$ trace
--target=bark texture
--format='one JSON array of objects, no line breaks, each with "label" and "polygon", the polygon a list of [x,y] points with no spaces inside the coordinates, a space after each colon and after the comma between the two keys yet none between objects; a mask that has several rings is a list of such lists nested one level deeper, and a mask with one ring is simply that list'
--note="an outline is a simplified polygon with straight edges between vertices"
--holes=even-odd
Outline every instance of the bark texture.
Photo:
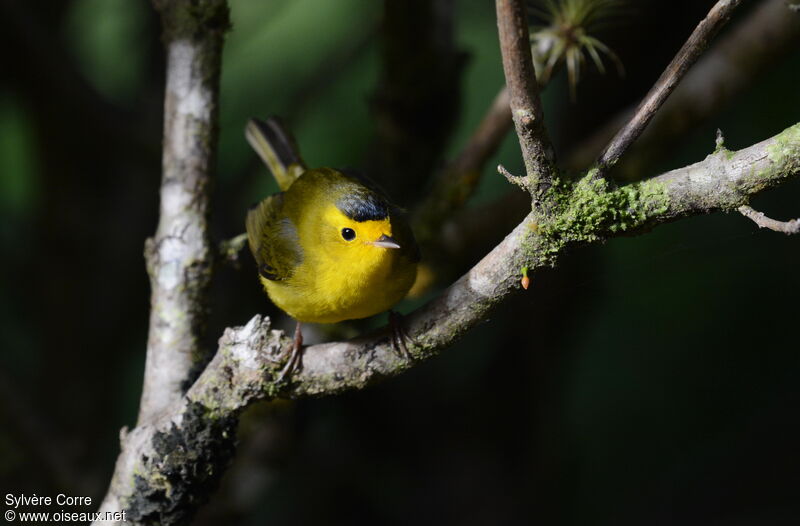
[{"label": "bark texture", "polygon": [[159,221],[155,236],[146,242],[145,254],[151,286],[151,306],[145,375],[138,421],[144,423],[180,397],[208,359],[208,351],[201,348],[201,339],[204,333],[208,291],[211,277],[213,254],[208,231],[209,201],[212,169],[214,165],[217,133],[218,88],[223,36],[228,24],[227,3],[220,0],[193,2],[175,0],[153,2],[162,15],[167,53],[167,77],[164,110],[164,136]]},{"label": "bark texture", "polygon": [[[187,474],[185,466],[189,459],[208,460],[209,468],[203,468],[210,483],[216,483],[217,477],[211,476],[210,463],[225,464],[226,456],[220,456],[232,439],[221,439],[225,425],[198,420],[195,405],[176,417],[175,406],[185,400],[185,392],[208,362],[211,353],[201,347],[208,306],[208,295],[214,256],[208,231],[208,223],[211,176],[215,160],[220,67],[224,34],[229,25],[226,0],[154,0],[153,5],[161,14],[167,57],[163,154],[159,218],[156,234],[145,243],[145,256],[151,287],[151,307],[144,380],[136,431],[151,429],[152,424],[165,416],[176,419],[182,425],[148,437],[149,457],[138,460],[153,459],[160,462],[162,485],[149,486],[129,469],[133,457],[120,455],[108,492],[101,506],[101,511],[128,511],[128,519],[141,523],[177,524],[185,520],[187,503],[193,511],[205,493],[178,495],[180,485],[171,479],[190,476],[197,488],[199,473]],[[197,440],[210,435],[219,440],[213,460],[193,456],[209,449],[195,447]],[[163,489],[169,498],[158,492]]]},{"label": "bark texture", "polygon": [[500,44],[503,60],[503,67],[509,94],[511,114],[520,143],[527,176],[518,181],[534,198],[535,204],[549,188],[550,180],[554,174],[554,151],[548,139],[544,124],[544,116],[532,59],[529,35],[529,26],[525,2],[518,0],[498,0],[496,4]]}]

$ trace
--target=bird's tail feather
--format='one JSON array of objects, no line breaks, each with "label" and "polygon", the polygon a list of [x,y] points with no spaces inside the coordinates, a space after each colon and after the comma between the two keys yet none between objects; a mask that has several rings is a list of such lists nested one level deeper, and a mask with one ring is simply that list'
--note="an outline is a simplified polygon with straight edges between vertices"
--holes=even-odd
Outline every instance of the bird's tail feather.
[{"label": "bird's tail feather", "polygon": [[255,118],[250,119],[246,125],[245,136],[249,143],[271,171],[282,191],[287,190],[291,185],[306,169],[305,165],[297,151],[294,139],[289,132],[285,129],[277,118],[271,117],[265,121]]}]

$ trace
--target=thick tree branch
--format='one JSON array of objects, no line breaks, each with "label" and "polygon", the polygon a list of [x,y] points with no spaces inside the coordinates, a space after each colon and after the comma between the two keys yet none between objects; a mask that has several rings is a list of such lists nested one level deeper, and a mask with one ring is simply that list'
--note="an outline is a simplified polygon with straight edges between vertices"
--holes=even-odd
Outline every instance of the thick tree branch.
[{"label": "thick tree branch", "polygon": [[[184,398],[184,392],[209,359],[200,344],[204,330],[208,291],[214,256],[208,233],[210,175],[215,159],[220,64],[224,34],[230,24],[226,0],[153,0],[153,5],[161,14],[167,54],[163,159],[159,220],[155,237],[146,241],[145,254],[151,285],[151,310],[144,381],[137,429],[143,428]],[[131,494],[129,486],[133,478],[118,466],[100,511],[120,512]]]},{"label": "thick tree branch", "polygon": [[167,51],[167,80],[165,98],[163,166],[158,227],[155,236],[146,242],[145,252],[151,285],[151,306],[145,375],[138,422],[144,422],[181,397],[194,371],[205,364],[208,355],[200,346],[207,307],[207,292],[211,274],[213,255],[207,228],[211,175],[214,163],[217,131],[218,90],[221,53],[224,33],[228,26],[228,10],[225,0],[184,1],[180,0],[154,0],[154,6],[161,12]]},{"label": "thick tree branch", "polygon": [[159,418],[136,428],[122,440],[123,450],[116,465],[114,492],[135,523],[177,524],[189,517],[198,501],[202,502],[231,455],[233,435],[239,412],[250,403],[277,396],[292,397],[323,395],[364,386],[398,374],[453,344],[460,336],[486,318],[495,306],[520,288],[521,268],[535,269],[549,265],[568,248],[601,241],[614,236],[635,234],[675,219],[720,210],[735,210],[756,193],[779,185],[800,172],[800,123],[776,136],[738,152],[719,149],[701,162],[660,175],[650,180],[611,190],[607,181],[594,179],[591,173],[572,187],[556,181],[550,192],[555,208],[546,223],[536,224],[533,212],[478,264],[435,299],[405,318],[413,362],[396,354],[387,329],[349,341],[314,345],[305,349],[300,372],[293,376],[291,385],[280,388],[274,382],[291,339],[271,328],[269,320],[257,315],[244,326],[225,330],[215,357],[183,398],[174,402]]},{"label": "thick tree branch", "polygon": [[632,118],[614,137],[602,153],[597,163],[598,169],[595,173],[595,177],[603,177],[606,171],[615,165],[622,155],[641,133],[684,75],[706,48],[711,39],[729,19],[734,9],[740,4],[741,0],[719,0],[712,8],[705,19],[701,21],[637,108]]},{"label": "thick tree branch", "polygon": [[500,45],[512,116],[519,139],[527,175],[518,182],[525,187],[537,203],[549,188],[551,180],[554,175],[554,152],[547,136],[544,124],[544,116],[532,60],[529,35],[529,28],[525,2],[521,0],[496,0],[496,7]]}]

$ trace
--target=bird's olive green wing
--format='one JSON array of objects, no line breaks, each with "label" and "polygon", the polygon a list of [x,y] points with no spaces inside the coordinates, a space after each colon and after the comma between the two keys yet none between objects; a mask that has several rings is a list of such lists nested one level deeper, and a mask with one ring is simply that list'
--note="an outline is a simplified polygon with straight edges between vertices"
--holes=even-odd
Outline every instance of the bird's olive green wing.
[{"label": "bird's olive green wing", "polygon": [[259,274],[266,279],[277,281],[288,279],[292,274],[294,270],[302,261],[302,252],[296,230],[292,222],[282,212],[284,197],[284,193],[279,193],[265,199],[249,210],[246,219],[246,228],[250,249],[258,266]]}]

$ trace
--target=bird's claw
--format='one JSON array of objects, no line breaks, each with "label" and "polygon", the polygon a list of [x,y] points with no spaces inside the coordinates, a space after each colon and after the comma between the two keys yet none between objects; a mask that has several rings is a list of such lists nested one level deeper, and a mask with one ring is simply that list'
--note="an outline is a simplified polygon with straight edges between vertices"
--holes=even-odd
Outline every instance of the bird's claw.
[{"label": "bird's claw", "polygon": [[392,333],[391,339],[393,349],[397,352],[399,356],[411,361],[413,358],[405,342],[411,339],[406,332],[402,324],[403,316],[395,311],[389,311],[389,322]]},{"label": "bird's claw", "polygon": [[295,330],[293,345],[289,352],[289,356],[275,383],[279,384],[299,370],[301,361],[302,351],[302,345],[303,341],[300,322],[298,323]]}]

